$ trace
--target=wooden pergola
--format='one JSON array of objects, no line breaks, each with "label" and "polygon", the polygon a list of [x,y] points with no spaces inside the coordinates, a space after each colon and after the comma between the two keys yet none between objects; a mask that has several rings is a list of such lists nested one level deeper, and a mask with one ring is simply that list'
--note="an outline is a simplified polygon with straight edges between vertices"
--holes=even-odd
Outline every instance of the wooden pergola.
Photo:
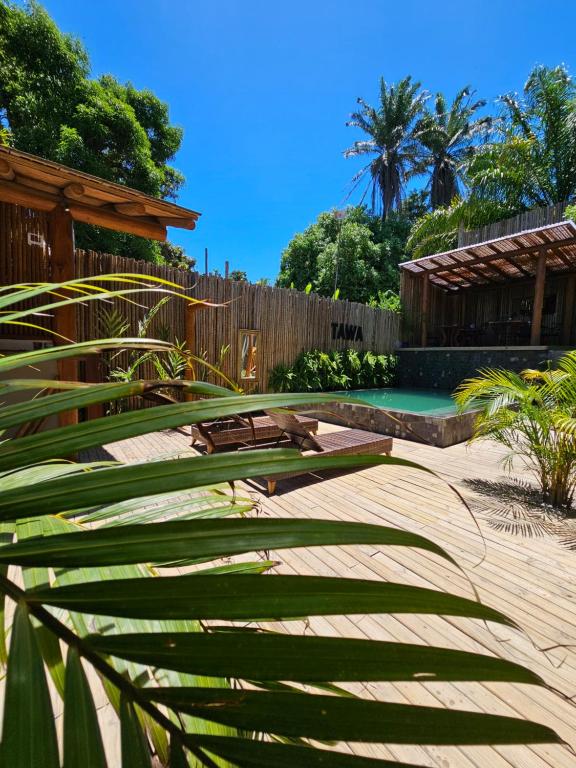
[{"label": "wooden pergola", "polygon": [[[49,237],[52,278],[55,283],[74,279],[74,220],[165,242],[168,226],[194,230],[200,213],[147,195],[138,191],[11,148],[0,146],[0,201],[48,213],[49,222]],[[55,312],[53,329],[68,339],[77,339],[75,306],[59,307]],[[76,380],[78,363],[74,360],[66,359],[59,362],[59,375],[62,380]],[[63,423],[75,423],[77,416],[76,411],[63,415]]]},{"label": "wooden pergola", "polygon": [[547,276],[554,275],[567,275],[564,303],[564,337],[572,320],[576,290],[576,226],[572,220],[568,220],[537,228],[401,263],[402,276],[420,281],[420,340],[422,348],[427,346],[429,320],[430,288],[434,287],[448,294],[460,293],[474,287],[504,286],[522,280],[533,280],[532,316],[530,326],[530,346],[540,345],[542,326],[542,314]]}]

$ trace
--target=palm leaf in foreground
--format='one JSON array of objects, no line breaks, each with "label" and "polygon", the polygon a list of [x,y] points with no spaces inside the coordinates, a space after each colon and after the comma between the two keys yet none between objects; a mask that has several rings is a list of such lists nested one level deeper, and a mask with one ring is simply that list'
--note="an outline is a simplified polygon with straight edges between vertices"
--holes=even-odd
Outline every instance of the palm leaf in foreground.
[{"label": "palm leaf in foreground", "polygon": [[[560,740],[549,728],[523,720],[463,711],[366,701],[339,691],[334,682],[490,681],[544,685],[538,677],[521,666],[494,657],[439,648],[341,638],[310,637],[239,629],[230,623],[207,627],[209,619],[225,622],[373,612],[460,616],[514,626],[507,617],[475,600],[420,587],[376,581],[257,574],[268,569],[269,562],[234,563],[220,559],[267,549],[360,543],[379,546],[417,547],[453,566],[446,552],[423,537],[384,527],[310,520],[203,519],[250,512],[251,503],[212,489],[218,483],[299,469],[344,468],[392,464],[420,469],[415,463],[382,457],[303,458],[294,451],[261,451],[157,461],[130,466],[71,465],[56,461],[74,450],[201,419],[311,401],[310,395],[242,396],[217,389],[201,391],[215,399],[142,411],[7,441],[0,450],[0,515],[8,531],[0,546],[0,591],[17,604],[7,668],[2,760],[16,766],[59,766],[52,711],[42,660],[54,671],[49,657],[55,644],[67,646],[64,694],[64,768],[80,764],[105,765],[100,745],[107,736],[99,732],[84,666],[91,666],[101,680],[120,722],[123,768],[150,764],[152,751],[163,767],[201,766],[381,768],[401,763],[366,758],[308,745],[302,739],[367,740],[381,743],[460,744],[542,743]],[[126,385],[75,386],[59,382],[42,382],[45,387],[66,390],[42,398],[42,406],[52,413],[126,396]],[[2,362],[6,371],[37,361],[100,351],[106,342],[41,350]],[[0,408],[0,425],[14,426],[38,415],[41,407],[34,402]],[[195,561],[209,563],[201,572],[157,577],[153,562],[176,566]],[[26,568],[25,590],[7,576],[6,566]],[[330,693],[310,694],[286,684],[315,686]],[[255,734],[274,734],[285,741],[276,743],[254,739]],[[26,391],[20,379],[3,383],[7,389]],[[38,643],[39,631],[50,636],[51,643]],[[137,340],[142,350],[157,343]],[[250,686],[253,690],[231,690],[231,685]],[[51,285],[45,290],[59,293],[62,286]],[[130,339],[109,342],[130,347]],[[14,304],[4,290],[4,305]],[[190,383],[189,392],[206,385]]]}]

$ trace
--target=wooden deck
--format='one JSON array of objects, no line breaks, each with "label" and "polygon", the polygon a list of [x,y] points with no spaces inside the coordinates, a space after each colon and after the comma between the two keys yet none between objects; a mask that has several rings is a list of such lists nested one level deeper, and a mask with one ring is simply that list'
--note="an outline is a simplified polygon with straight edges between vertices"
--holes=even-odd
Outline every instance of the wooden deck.
[{"label": "wooden deck", "polygon": [[[576,694],[576,553],[565,548],[551,532],[530,538],[494,528],[503,519],[475,504],[480,497],[465,480],[479,480],[485,485],[504,477],[498,463],[500,451],[496,445],[454,446],[445,450],[395,439],[393,454],[420,462],[438,473],[438,478],[413,470],[385,466],[339,476],[333,474],[320,482],[308,476],[280,481],[276,495],[270,498],[258,493],[262,513],[273,517],[300,516],[390,524],[428,536],[454,556],[466,574],[428,554],[399,548],[382,552],[372,546],[330,547],[272,553],[271,558],[281,561],[278,572],[384,579],[448,590],[472,598],[472,582],[484,602],[508,614],[524,629],[524,633],[465,619],[410,616],[369,616],[312,618],[306,631],[320,634],[435,644],[497,655],[519,662],[538,672],[557,693],[528,686],[495,684],[449,684],[413,682],[404,684],[371,684],[363,686],[362,695],[388,700],[528,717],[554,727],[572,748],[576,748],[576,707],[568,699]],[[440,768],[567,768],[576,766],[576,757],[571,748],[561,746],[456,748],[354,745],[341,748],[370,756],[397,759]],[[190,448],[187,431],[163,432],[105,447],[111,456],[131,462]],[[445,481],[452,483],[473,503],[474,518],[465,508]],[[306,629],[302,623],[291,623],[284,628],[292,632]],[[321,424],[320,433],[339,428]],[[258,484],[248,483],[248,489],[258,492]],[[569,646],[543,652],[544,647]],[[489,505],[498,505],[497,497]]]}]

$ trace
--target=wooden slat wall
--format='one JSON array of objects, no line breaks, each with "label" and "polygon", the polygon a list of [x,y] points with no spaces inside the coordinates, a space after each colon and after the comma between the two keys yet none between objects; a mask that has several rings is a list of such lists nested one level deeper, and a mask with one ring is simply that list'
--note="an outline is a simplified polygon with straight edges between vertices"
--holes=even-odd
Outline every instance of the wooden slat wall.
[{"label": "wooden slat wall", "polygon": [[562,221],[564,217],[564,212],[568,204],[567,201],[550,206],[532,209],[516,216],[493,223],[474,230],[460,230],[458,237],[458,247],[462,247],[509,235]]},{"label": "wooden slat wall", "polygon": [[[534,279],[529,279],[505,284],[470,288],[457,292],[446,292],[435,286],[430,286],[429,332],[428,345],[433,346],[440,344],[442,340],[441,325],[457,325],[465,327],[485,328],[488,322],[513,317],[518,319],[520,312],[520,304],[523,298],[532,299],[534,292]],[[401,278],[401,296],[403,308],[402,340],[406,346],[420,346],[421,290],[422,280],[403,271]],[[558,329],[562,326],[566,278],[559,276],[547,276],[545,297],[556,294],[556,307],[554,312],[543,316],[543,333],[554,328]],[[553,343],[559,343],[559,338]]]},{"label": "wooden slat wall", "polygon": [[[352,302],[338,301],[290,290],[256,285],[186,272],[181,270],[117,256],[76,250],[76,276],[83,277],[121,272],[155,276],[177,283],[192,296],[210,301],[221,306],[197,310],[195,353],[207,352],[208,361],[213,364],[218,362],[221,346],[231,344],[223,366],[225,373],[235,380],[239,378],[239,330],[260,330],[258,357],[258,389],[266,391],[269,370],[278,363],[291,364],[300,351],[315,348],[326,350],[352,348],[380,353],[393,352],[399,341],[399,315]],[[47,216],[8,204],[0,204],[0,283],[5,285],[17,282],[47,281],[51,279],[48,245],[41,247],[28,244],[28,232],[37,232],[47,240]],[[172,339],[186,339],[185,304],[175,299],[162,308],[152,328],[156,334],[161,326],[168,326]],[[88,302],[78,309],[78,341],[102,337],[100,302]],[[152,307],[162,296],[152,293],[137,296],[137,305],[116,299],[115,304],[130,322],[133,332],[148,307]],[[332,322],[362,327],[363,341],[332,340]],[[40,330],[2,329],[1,335],[19,338],[51,338]],[[141,370],[142,375],[154,377],[154,369],[150,366]],[[50,318],[39,318],[38,323],[49,329]]]},{"label": "wooden slat wall", "polygon": [[[399,339],[399,316],[391,312],[374,309],[358,303],[336,301],[315,295],[278,288],[254,285],[208,276],[199,276],[194,295],[198,298],[206,298],[224,306],[198,312],[196,323],[196,336],[198,351],[207,350],[209,361],[217,361],[221,344],[230,343],[231,348],[223,367],[225,373],[235,380],[239,374],[239,330],[260,330],[260,343],[257,362],[261,375],[258,384],[260,390],[266,391],[269,370],[279,363],[291,364],[300,351],[315,348],[326,350],[353,348],[360,350],[372,350],[379,353],[393,352]],[[362,326],[363,342],[332,340],[332,323]]]}]

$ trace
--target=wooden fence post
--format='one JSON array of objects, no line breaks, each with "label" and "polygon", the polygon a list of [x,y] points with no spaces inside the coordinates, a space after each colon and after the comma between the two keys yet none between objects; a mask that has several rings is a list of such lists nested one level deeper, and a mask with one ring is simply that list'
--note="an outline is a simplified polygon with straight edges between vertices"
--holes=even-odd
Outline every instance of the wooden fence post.
[{"label": "wooden fence post", "polygon": [[[188,303],[186,307],[185,314],[186,348],[190,353],[196,355],[196,313],[198,306],[198,304]],[[185,376],[187,380],[191,380],[198,379],[196,364],[194,369],[188,365]],[[189,401],[195,399],[194,395],[187,393],[184,398]],[[196,377],[194,374],[196,369]]]},{"label": "wooden fence post", "polygon": [[[62,282],[74,279],[75,275],[75,260],[73,222],[69,209],[63,206],[58,206],[50,213],[49,221],[52,273],[51,277],[53,282]],[[54,331],[72,342],[77,341],[76,305],[71,305],[56,308],[54,318]],[[76,359],[69,358],[58,361],[58,374],[60,380],[69,381],[76,381],[78,377],[78,363]],[[59,414],[59,424],[63,426],[78,423],[78,412],[74,410]],[[61,344],[63,340],[56,337],[56,343]]]}]

